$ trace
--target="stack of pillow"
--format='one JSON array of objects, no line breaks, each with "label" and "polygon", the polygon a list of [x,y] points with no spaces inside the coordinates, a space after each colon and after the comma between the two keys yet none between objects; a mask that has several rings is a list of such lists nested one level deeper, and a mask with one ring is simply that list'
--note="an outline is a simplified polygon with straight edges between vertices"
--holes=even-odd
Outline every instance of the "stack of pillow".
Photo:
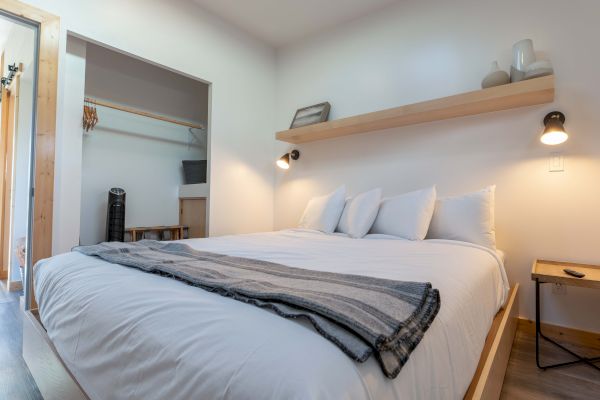
[{"label": "stack of pillow", "polygon": [[346,199],[346,191],[343,185],[332,193],[324,196],[316,197],[310,200],[300,220],[299,227],[317,230],[327,233],[340,232],[354,238],[363,238],[367,233],[391,235],[409,240],[444,239],[468,242],[495,249],[494,195],[496,186],[491,186],[479,191],[459,196],[437,198],[435,187],[425,189],[383,199],[381,189],[375,189]]}]

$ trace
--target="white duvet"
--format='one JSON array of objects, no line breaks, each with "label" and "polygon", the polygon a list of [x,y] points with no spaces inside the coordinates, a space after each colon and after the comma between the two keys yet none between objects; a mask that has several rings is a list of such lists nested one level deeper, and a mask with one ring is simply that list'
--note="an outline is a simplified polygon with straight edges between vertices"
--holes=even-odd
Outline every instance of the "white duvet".
[{"label": "white duvet", "polygon": [[268,311],[167,278],[143,272],[72,252],[41,261],[35,268],[35,291],[43,324],[65,363],[92,399],[333,399],[459,399],[463,397],[475,371],[492,320],[507,296],[508,286],[501,258],[494,252],[461,242],[432,240],[409,241],[381,235],[369,235],[364,240],[300,230],[287,230],[278,232],[186,240],[192,248],[280,263],[294,267],[412,281],[430,281],[441,293],[441,310],[396,379],[386,379],[373,357],[362,365],[353,361],[304,322],[282,318]]}]

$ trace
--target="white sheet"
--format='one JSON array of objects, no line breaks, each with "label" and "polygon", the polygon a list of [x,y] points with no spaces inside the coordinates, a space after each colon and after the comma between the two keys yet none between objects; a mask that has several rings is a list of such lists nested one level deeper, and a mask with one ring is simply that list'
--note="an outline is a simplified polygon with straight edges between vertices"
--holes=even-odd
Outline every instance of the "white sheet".
[{"label": "white sheet", "polygon": [[385,378],[373,357],[363,364],[356,363],[303,322],[284,319],[265,310],[189,286],[177,281],[113,264],[74,252],[39,262],[35,270],[36,295],[42,320],[51,339],[69,368],[92,399],[459,399],[463,397],[475,371],[491,321],[507,295],[508,286],[501,260],[496,254],[484,248],[460,242],[442,241],[408,241],[374,234],[360,240],[298,229],[277,232],[190,240],[185,241],[196,249],[271,261],[302,268],[366,275],[399,280],[429,281],[441,292],[441,311],[395,380]]}]

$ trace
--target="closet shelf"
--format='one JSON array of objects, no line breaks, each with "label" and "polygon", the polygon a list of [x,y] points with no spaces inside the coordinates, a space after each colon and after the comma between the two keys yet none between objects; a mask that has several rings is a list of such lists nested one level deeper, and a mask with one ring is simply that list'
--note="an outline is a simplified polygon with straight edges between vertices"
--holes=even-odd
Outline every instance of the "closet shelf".
[{"label": "closet shelf", "polygon": [[554,75],[533,79],[427,101],[325,122],[283,131],[277,132],[276,139],[282,141],[297,144],[387,129],[484,113],[540,104],[551,103],[554,99]]},{"label": "closet shelf", "polygon": [[198,184],[185,184],[179,186],[179,198],[209,198],[209,188],[208,184],[204,183],[200,183]]}]

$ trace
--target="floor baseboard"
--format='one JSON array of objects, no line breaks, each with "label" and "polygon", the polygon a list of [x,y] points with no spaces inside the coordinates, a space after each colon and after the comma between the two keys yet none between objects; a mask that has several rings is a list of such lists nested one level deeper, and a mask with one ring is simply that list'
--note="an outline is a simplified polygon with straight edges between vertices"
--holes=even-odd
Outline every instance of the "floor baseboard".
[{"label": "floor baseboard", "polygon": [[8,291],[13,292],[17,291],[21,291],[23,289],[22,282],[23,281],[8,281],[7,285]]},{"label": "floor baseboard", "polygon": [[[545,323],[541,323],[541,328],[544,334],[553,338],[566,341],[571,343],[575,343],[598,350],[600,350],[600,333],[590,332],[556,325]],[[519,328],[535,336],[535,322],[524,318],[519,318]]]}]

